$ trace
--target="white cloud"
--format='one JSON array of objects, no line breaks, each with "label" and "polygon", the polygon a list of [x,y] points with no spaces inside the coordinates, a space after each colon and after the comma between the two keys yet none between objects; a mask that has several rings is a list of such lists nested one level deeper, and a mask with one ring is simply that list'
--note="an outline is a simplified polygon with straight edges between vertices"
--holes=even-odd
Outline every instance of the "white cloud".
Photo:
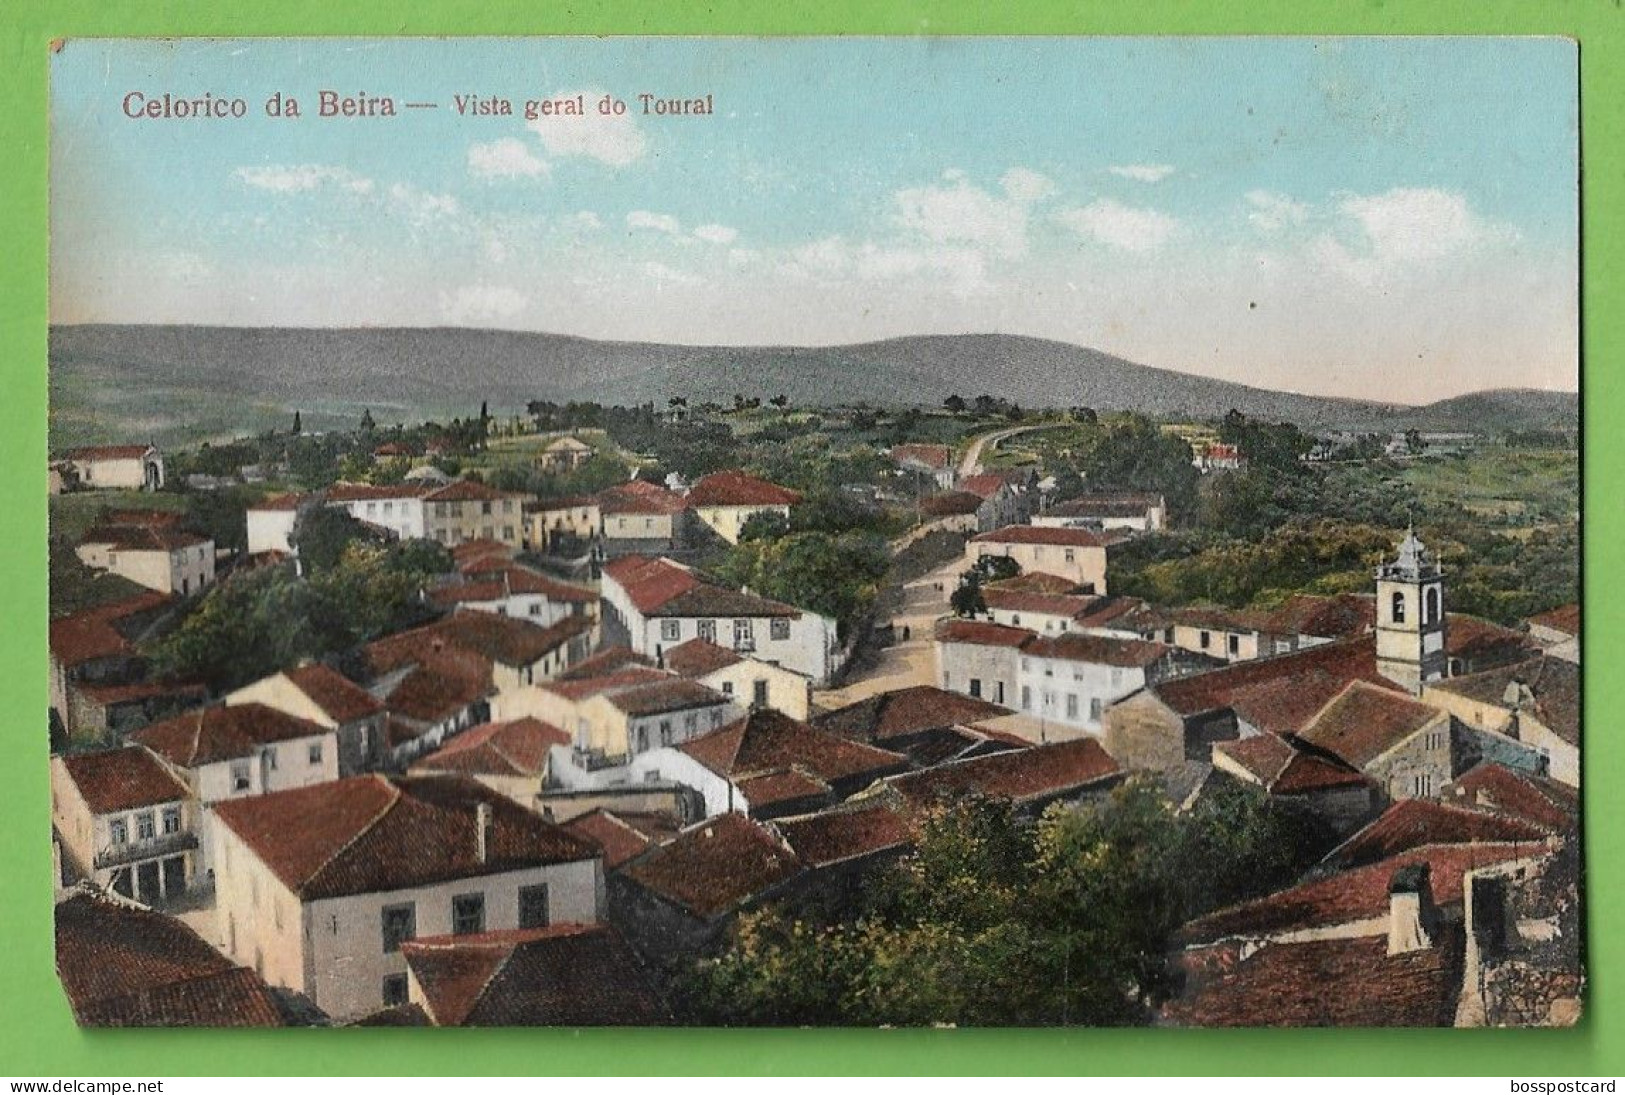
[{"label": "white cloud", "polygon": [[563,224],[568,229],[578,231],[599,231],[603,226],[602,221],[595,212],[583,210],[564,219]]},{"label": "white cloud", "polygon": [[[648,141],[632,115],[601,115],[596,112],[595,104],[603,95],[602,91],[589,89],[578,93],[584,96],[587,111],[585,115],[553,115],[526,122],[526,128],[538,136],[549,154],[555,157],[585,157],[613,166],[625,166],[642,158],[646,154]],[[578,92],[562,92],[554,98],[573,96]]]},{"label": "white cloud", "polygon": [[1034,172],[1016,168],[1005,176],[1006,197],[997,196],[967,182],[961,172],[949,171],[943,177],[950,185],[917,187],[900,190],[895,194],[901,224],[934,243],[972,244],[990,249],[1006,257],[1019,257],[1027,250],[1028,205],[1042,193],[1048,180]]},{"label": "white cloud", "polygon": [[1355,220],[1362,228],[1374,259],[1380,262],[1422,263],[1497,238],[1506,238],[1510,231],[1486,223],[1474,214],[1462,194],[1434,188],[1396,188],[1379,195],[1347,197],[1340,202],[1338,210]]},{"label": "white cloud", "polygon": [[655,281],[672,283],[682,285],[696,285],[701,283],[705,280],[694,274],[676,269],[665,264],[654,261],[644,263],[643,270],[644,274]]},{"label": "white cloud", "polygon": [[702,241],[724,245],[731,245],[738,237],[738,231],[734,228],[718,224],[706,224],[695,228],[692,233],[694,237]]},{"label": "white cloud", "polygon": [[393,183],[387,192],[394,206],[415,224],[424,224],[444,218],[456,216],[460,211],[460,205],[454,196],[427,192],[403,183]]},{"label": "white cloud", "polygon": [[1107,170],[1113,175],[1145,183],[1154,184],[1174,173],[1176,169],[1172,165],[1162,164],[1130,164],[1110,166]]},{"label": "white cloud", "polygon": [[234,175],[248,186],[279,193],[289,193],[310,191],[329,186],[339,187],[357,194],[371,193],[374,188],[373,181],[346,168],[312,164],[298,165],[275,165],[236,168]]},{"label": "white cloud", "polygon": [[1244,195],[1251,209],[1247,215],[1248,221],[1265,233],[1277,233],[1287,228],[1303,225],[1308,218],[1311,209],[1306,203],[1298,202],[1283,194],[1262,190],[1253,190]]},{"label": "white cloud", "polygon": [[649,229],[675,236],[681,232],[681,226],[677,218],[667,214],[660,214],[642,210],[636,210],[626,215],[625,222],[629,229]]},{"label": "white cloud", "polygon": [[1053,192],[1055,188],[1053,181],[1041,173],[1020,167],[1015,167],[1007,171],[1001,178],[1000,183],[1007,197],[1017,202],[1028,203],[1039,201]]},{"label": "white cloud", "polygon": [[549,165],[534,154],[526,143],[516,138],[508,137],[488,143],[472,145],[468,151],[468,166],[470,173],[476,177],[490,179],[535,178],[549,175]]},{"label": "white cloud", "polygon": [[1057,221],[1080,235],[1120,250],[1138,253],[1153,251],[1165,244],[1180,226],[1174,217],[1153,209],[1131,207],[1110,199],[1102,198],[1085,207],[1068,209],[1057,214]]},{"label": "white cloud", "polygon": [[460,325],[508,319],[520,313],[529,302],[525,295],[508,286],[499,285],[475,284],[461,287],[450,293],[442,291],[440,295],[440,309],[447,322]]}]

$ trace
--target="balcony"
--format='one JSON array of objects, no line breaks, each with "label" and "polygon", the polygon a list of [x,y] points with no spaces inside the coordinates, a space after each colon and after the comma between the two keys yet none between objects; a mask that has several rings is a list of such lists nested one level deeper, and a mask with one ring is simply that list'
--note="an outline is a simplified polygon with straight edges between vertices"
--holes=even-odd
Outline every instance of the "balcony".
[{"label": "balcony", "polygon": [[104,869],[122,866],[135,862],[193,850],[199,846],[196,834],[189,832],[181,832],[106,846],[94,856],[94,868]]}]

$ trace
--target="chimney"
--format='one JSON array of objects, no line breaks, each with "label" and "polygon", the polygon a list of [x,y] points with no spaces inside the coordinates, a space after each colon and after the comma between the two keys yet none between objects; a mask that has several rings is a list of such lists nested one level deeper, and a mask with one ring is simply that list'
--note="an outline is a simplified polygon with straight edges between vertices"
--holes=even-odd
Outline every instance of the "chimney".
[{"label": "chimney", "polygon": [[1387,954],[1393,955],[1429,949],[1431,945],[1429,931],[1436,914],[1431,895],[1429,866],[1426,862],[1402,866],[1393,875],[1389,889],[1390,904]]},{"label": "chimney", "polygon": [[490,852],[490,843],[493,820],[492,809],[489,803],[481,802],[476,806],[476,845],[478,862],[487,863]]}]

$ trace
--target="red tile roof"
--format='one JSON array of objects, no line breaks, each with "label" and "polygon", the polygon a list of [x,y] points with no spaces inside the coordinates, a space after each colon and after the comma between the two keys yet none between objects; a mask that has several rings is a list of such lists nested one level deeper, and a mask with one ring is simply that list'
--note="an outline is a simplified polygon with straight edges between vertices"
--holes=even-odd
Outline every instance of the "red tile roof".
[{"label": "red tile roof", "polygon": [[1565,831],[1576,827],[1579,813],[1578,791],[1551,779],[1512,770],[1497,764],[1484,763],[1478,765],[1446,786],[1441,795],[1446,801],[1487,812],[1520,818],[1554,831]]},{"label": "red tile roof", "polygon": [[492,691],[490,662],[476,653],[453,650],[436,654],[413,666],[389,691],[383,701],[392,721],[397,721],[396,716],[432,726],[455,716],[488,696]]},{"label": "red tile roof", "polygon": [[665,671],[642,665],[633,664],[605,675],[583,678],[565,677],[538,685],[544,690],[574,702],[579,702],[593,696],[645,685],[650,683],[677,679]]},{"label": "red tile roof", "polygon": [[63,459],[78,461],[92,461],[140,459],[150,452],[156,453],[156,449],[150,445],[117,445],[87,446],[71,449],[63,454]]},{"label": "red tile roof", "polygon": [[141,702],[161,698],[201,702],[207,698],[208,690],[205,685],[194,683],[182,683],[158,681],[146,681],[128,684],[98,685],[79,682],[69,684],[69,689],[95,705],[105,707],[128,703]]},{"label": "red tile roof", "polygon": [[1315,596],[1298,594],[1293,596],[1268,616],[1265,622],[1265,630],[1272,634],[1287,635],[1303,635],[1333,639],[1354,637],[1375,628],[1376,606],[1374,597],[1355,594],[1342,594],[1334,596]]},{"label": "red tile roof", "polygon": [[986,701],[927,685],[920,685],[877,694],[813,719],[815,727],[852,738],[868,739],[892,737],[922,730],[958,725],[968,725],[1013,714],[1011,710]]},{"label": "red tile roof", "polygon": [[1074,792],[1120,775],[1122,770],[1095,739],[1085,738],[1073,741],[1010,751],[952,763],[892,778],[887,782],[913,804],[924,805],[943,799],[972,794],[1009,799],[1018,805],[1052,796]]},{"label": "red tile roof", "polygon": [[1528,618],[1529,624],[1543,627],[1573,636],[1579,636],[1581,632],[1581,609],[1579,604],[1575,602],[1537,614]]},{"label": "red tile roof", "polygon": [[967,477],[961,480],[957,486],[960,491],[974,495],[984,500],[992,497],[1007,485],[1006,480],[998,474],[980,474]]},{"label": "red tile roof", "polygon": [[186,515],[180,511],[131,508],[104,510],[98,524],[105,526],[128,526],[162,528],[181,525],[186,519]]},{"label": "red tile roof", "polygon": [[1081,588],[1075,579],[1037,571],[1028,571],[1014,577],[987,583],[984,589],[989,591],[994,589],[1055,594],[1070,594]]},{"label": "red tile roof", "polygon": [[93,660],[134,654],[134,647],[116,625],[129,617],[153,610],[177,600],[171,596],[156,592],[146,592],[130,598],[88,609],[51,621],[49,628],[49,647],[52,654],[65,669]]},{"label": "red tile roof", "polygon": [[[660,841],[643,828],[619,814],[600,808],[564,823],[563,827],[574,835],[598,847],[603,855],[605,872],[616,870]],[[676,829],[674,821],[669,835],[675,835]]]},{"label": "red tile roof", "polygon": [[295,492],[285,492],[265,498],[247,507],[249,512],[260,511],[273,511],[288,512],[297,511],[299,507],[309,500],[309,496]]},{"label": "red tile roof", "polygon": [[922,499],[920,503],[921,514],[932,517],[958,516],[975,514],[985,500],[981,495],[964,491],[951,491]]},{"label": "red tile roof", "polygon": [[113,897],[81,890],[55,906],[56,966],[77,1022],[91,1027],[246,1027],[283,1025],[284,1020],[266,984],[251,970],[235,966],[179,920]]},{"label": "red tile roof", "polygon": [[1345,870],[1381,860],[1418,847],[1470,843],[1541,843],[1552,835],[1552,830],[1523,819],[1425,799],[1410,799],[1393,804],[1378,818],[1354,834],[1324,858],[1322,864]]},{"label": "red tile roof", "polygon": [[507,561],[513,558],[514,550],[511,546],[493,539],[480,537],[464,541],[450,548],[453,558],[460,568],[472,563],[491,565],[498,561]]},{"label": "red tile roof", "polygon": [[65,755],[60,758],[68,775],[93,814],[103,815],[183,800],[191,794],[187,786],[144,749],[124,747],[101,751]]},{"label": "red tile roof", "polygon": [[494,613],[464,610],[431,624],[377,640],[365,648],[366,658],[374,673],[384,673],[407,664],[424,664],[446,649],[466,651],[511,667],[527,667],[592,629],[592,620],[584,616],[569,616],[547,627]]},{"label": "red tile roof", "polygon": [[700,585],[700,579],[687,569],[665,560],[636,555],[627,555],[606,563],[603,568],[603,577],[620,585],[637,611],[648,614],[678,595]]},{"label": "red tile roof", "polygon": [[[288,888],[305,901],[426,886],[449,881],[595,858],[597,849],[475,781],[458,777],[432,777],[390,781],[379,775],[365,775],[290,791],[220,802],[214,813]],[[492,818],[484,859],[478,852],[478,805],[489,806]]]},{"label": "red tile roof", "polygon": [[284,741],[325,735],[333,732],[312,721],[296,717],[257,702],[205,708],[153,723],[131,734],[129,738],[179,767],[193,768],[228,760],[254,756],[262,747]]},{"label": "red tile roof", "polygon": [[1084,547],[1105,547],[1121,542],[1126,538],[1124,534],[1117,532],[1095,532],[1087,529],[1042,527],[1026,525],[1013,525],[971,537],[971,543],[998,543]]},{"label": "red tile roof", "polygon": [[1406,695],[1356,680],[1322,709],[1298,735],[1301,740],[1333,754],[1350,764],[1362,768],[1433,722],[1449,718],[1441,709],[1415,700]]},{"label": "red tile roof", "polygon": [[1521,710],[1528,712],[1566,743],[1578,746],[1580,733],[1580,666],[1563,659],[1542,654],[1528,660],[1430,684],[1428,688],[1463,697],[1510,711],[1517,709],[1517,701],[1509,701],[1509,688],[1520,684],[1526,691]]},{"label": "red tile roof", "polygon": [[708,584],[700,584],[679,594],[645,614],[652,617],[680,618],[735,617],[766,618],[779,617],[799,618],[804,614],[793,606],[745,592],[731,590]]},{"label": "red tile roof", "polygon": [[856,742],[816,728],[769,708],[761,708],[728,725],[682,743],[676,747],[721,777],[737,780],[752,775],[797,768],[824,781],[873,778],[903,768],[907,762],[903,755]]},{"label": "red tile roof", "polygon": [[783,771],[760,774],[736,779],[736,785],[751,809],[759,814],[767,810],[785,811],[793,808],[812,809],[824,804],[832,793],[832,785],[798,766]]},{"label": "red tile roof", "polygon": [[1274,734],[1264,733],[1249,737],[1215,743],[1213,749],[1216,756],[1221,754],[1234,762],[1257,780],[1263,786],[1268,787],[1284,770],[1297,754],[1296,750]]},{"label": "red tile roof", "polygon": [[900,814],[883,806],[855,809],[843,808],[792,818],[782,818],[773,823],[804,864],[812,868],[827,867],[906,847],[912,842],[912,833],[907,823]]},{"label": "red tile roof", "polygon": [[669,678],[604,692],[606,700],[618,710],[632,717],[638,717],[724,705],[731,702],[725,695],[697,682],[674,678]]},{"label": "red tile roof", "polygon": [[935,628],[934,640],[941,643],[962,643],[1019,648],[1036,639],[1036,633],[1023,628],[1016,628],[984,621],[954,618],[940,621]]},{"label": "red tile roof", "polygon": [[803,496],[798,492],[736,470],[714,472],[699,479],[687,493],[687,503],[693,507],[788,506],[798,504]]},{"label": "red tile roof", "polygon": [[1305,794],[1326,790],[1364,785],[1371,786],[1371,781],[1360,772],[1339,763],[1306,753],[1297,753],[1269,787],[1272,794]]},{"label": "red tile roof", "polygon": [[1230,948],[1218,953],[1186,957],[1182,963],[1189,971],[1182,994],[1163,1008],[1163,1017],[1173,1025],[1204,1027],[1450,1027],[1462,987],[1463,943],[1459,927],[1448,929],[1427,949],[1388,956],[1385,936],[1268,945],[1243,960]]},{"label": "red tile roof", "polygon": [[557,680],[566,681],[605,676],[625,668],[638,666],[652,668],[654,662],[624,645],[617,645],[603,650],[577,663],[558,675]]},{"label": "red tile roof", "polygon": [[1271,794],[1298,794],[1365,784],[1369,782],[1362,774],[1351,768],[1296,749],[1275,735],[1268,732],[1234,741],[1218,742],[1213,746],[1215,759],[1221,755],[1228,757],[1243,768]]},{"label": "red tile roof", "polygon": [[1465,872],[1529,855],[1532,849],[1528,844],[1472,843],[1414,848],[1369,865],[1307,881],[1271,895],[1208,914],[1185,925],[1175,937],[1183,945],[1203,944],[1229,937],[1259,937],[1317,927],[1327,927],[1385,916],[1389,909],[1389,887],[1396,869],[1413,864],[1428,864],[1431,892],[1436,905],[1447,906],[1461,902]]},{"label": "red tile roof", "polygon": [[109,544],[116,550],[128,552],[147,551],[161,551],[169,553],[212,543],[209,538],[172,527],[137,525],[103,525],[88,529],[80,539],[80,544]]},{"label": "red tile roof", "polygon": [[606,515],[642,515],[657,516],[672,515],[684,511],[689,503],[682,497],[659,486],[638,480],[630,482],[606,489],[597,495],[597,502],[602,513]]},{"label": "red tile roof", "polygon": [[1174,648],[1159,643],[1133,639],[1124,639],[1069,632],[1052,637],[1038,637],[1024,647],[1022,652],[1030,657],[1062,660],[1123,668],[1146,668],[1170,655]]},{"label": "red tile roof", "polygon": [[696,638],[679,644],[664,653],[664,664],[667,669],[687,678],[704,676],[738,664],[744,660],[742,656],[706,640]]},{"label": "red tile roof", "polygon": [[1240,662],[1212,671],[1162,682],[1152,688],[1158,699],[1184,718],[1232,707],[1256,727],[1278,733],[1296,732],[1352,681],[1361,680],[1399,692],[1399,687],[1385,680],[1376,669],[1374,639],[1366,638],[1323,644],[1281,656]]},{"label": "red tile roof", "polygon": [[1080,616],[1104,599],[1088,595],[1044,593],[988,586],[982,590],[984,602],[988,608],[1012,612],[1021,612],[1062,617],[1069,619]]},{"label": "red tile roof", "polygon": [[432,490],[423,497],[426,502],[434,502],[491,501],[505,499],[516,499],[524,497],[521,493],[501,491],[479,482],[463,479],[440,488]]},{"label": "red tile roof", "polygon": [[621,876],[695,916],[708,921],[727,914],[752,899],[763,896],[799,873],[800,865],[792,851],[762,826],[736,813],[726,813],[687,830],[670,843],[653,851],[622,868]]},{"label": "red tile roof", "polygon": [[413,483],[385,486],[378,486],[362,483],[338,482],[327,488],[322,496],[327,503],[345,503],[381,500],[422,499],[434,486],[426,484]]},{"label": "red tile roof", "polygon": [[377,714],[383,710],[383,705],[362,688],[327,666],[313,663],[286,670],[283,675],[313,703],[337,723],[341,725],[361,720]]},{"label": "red tile roof", "polygon": [[1521,651],[1533,652],[1534,648],[1525,634],[1479,618],[1459,613],[1446,613],[1446,654],[1465,659],[1507,658],[1514,657]]},{"label": "red tile roof", "polygon": [[486,723],[458,734],[439,750],[412,764],[412,772],[439,772],[448,774],[535,777],[546,772],[550,746],[570,746],[571,737],[557,727],[534,718],[527,717],[513,720]]},{"label": "red tile roof", "polygon": [[908,443],[894,446],[890,451],[891,458],[898,463],[910,462],[932,469],[946,469],[950,464],[952,457],[951,449],[945,445]]},{"label": "red tile roof", "polygon": [[436,587],[428,592],[429,601],[442,608],[466,604],[492,603],[516,596],[542,596],[552,601],[570,604],[589,604],[597,602],[598,596],[594,591],[553,579],[518,565],[511,565],[501,570],[480,572],[480,580],[462,581]]},{"label": "red tile roof", "polygon": [[424,995],[426,1010],[438,1026],[647,1026],[670,1022],[673,1016],[650,983],[638,956],[609,925],[564,924],[538,929],[416,939],[402,944],[402,952]]}]

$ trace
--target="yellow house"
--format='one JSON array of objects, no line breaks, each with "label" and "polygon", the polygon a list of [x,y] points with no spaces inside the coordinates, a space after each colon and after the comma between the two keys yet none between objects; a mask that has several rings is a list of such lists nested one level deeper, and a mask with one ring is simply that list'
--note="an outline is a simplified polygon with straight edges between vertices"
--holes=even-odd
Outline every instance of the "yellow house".
[{"label": "yellow house", "polygon": [[425,536],[451,547],[472,540],[491,540],[516,549],[523,546],[524,532],[523,504],[530,496],[513,492],[504,492],[470,480],[462,480],[423,495]]},{"label": "yellow house", "polygon": [[1081,591],[1099,595],[1106,593],[1107,549],[1127,538],[1124,533],[1100,533],[1080,528],[1045,528],[1026,525],[1012,525],[973,537],[966,544],[966,562],[973,565],[983,556],[1003,556],[1013,559],[1024,572],[1037,571],[1061,576],[1073,581]]},{"label": "yellow house", "polygon": [[797,492],[737,471],[722,471],[705,476],[696,482],[686,497],[687,504],[700,520],[729,543],[738,543],[741,528],[753,516],[762,512],[775,513],[787,519],[793,506],[801,502],[801,495]]}]

